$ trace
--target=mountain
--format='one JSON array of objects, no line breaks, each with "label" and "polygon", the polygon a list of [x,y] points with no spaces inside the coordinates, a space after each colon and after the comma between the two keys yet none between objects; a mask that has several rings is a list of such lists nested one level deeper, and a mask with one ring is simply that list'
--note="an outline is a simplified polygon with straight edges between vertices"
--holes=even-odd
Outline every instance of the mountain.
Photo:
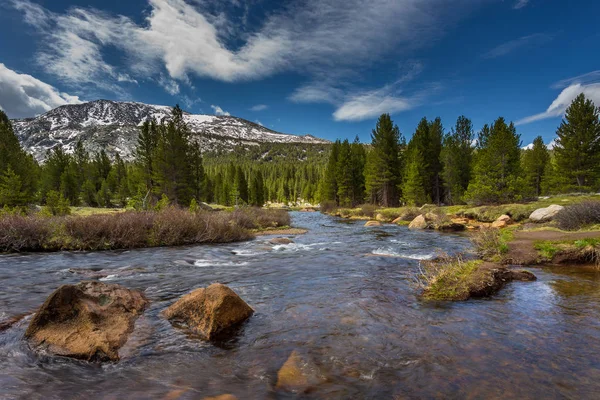
[{"label": "mountain", "polygon": [[[94,152],[103,149],[110,155],[117,153],[125,160],[132,160],[140,127],[145,121],[151,118],[161,121],[171,117],[171,107],[131,102],[121,102],[105,100],[98,100],[80,104],[61,106],[34,118],[13,120],[14,130],[23,146],[39,161],[43,161],[47,150],[60,145],[68,152],[72,152],[78,140],[82,140],[84,147],[89,151]],[[252,145],[263,143],[294,143],[325,144],[330,142],[310,135],[299,136],[280,133],[243,119],[230,116],[201,115],[185,113],[184,118],[190,129],[197,137],[198,142],[203,151],[227,150],[241,144]]]}]

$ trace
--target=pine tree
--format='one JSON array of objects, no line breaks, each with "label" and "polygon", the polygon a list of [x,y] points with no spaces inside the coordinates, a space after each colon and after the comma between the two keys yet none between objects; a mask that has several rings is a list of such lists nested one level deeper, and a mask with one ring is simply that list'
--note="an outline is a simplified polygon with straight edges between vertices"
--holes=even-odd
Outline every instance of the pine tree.
[{"label": "pine tree", "polygon": [[438,116],[435,120],[429,123],[429,142],[424,156],[428,161],[429,191],[432,201],[440,205],[444,195],[441,175],[443,167],[440,158],[442,147],[442,143],[444,135],[444,129],[440,118]]},{"label": "pine tree", "polygon": [[539,136],[534,139],[532,148],[524,151],[522,157],[522,162],[523,170],[527,184],[527,187],[532,189],[532,193],[536,196],[540,196],[542,192],[542,185],[547,165],[549,161],[550,157],[548,150],[541,136]]},{"label": "pine tree", "polygon": [[566,111],[565,117],[557,131],[557,138],[554,150],[556,154],[556,164],[560,173],[571,178],[573,184],[581,190],[587,190],[594,188],[600,175],[600,124],[599,111],[592,101],[585,98],[584,94],[580,94],[573,101]]},{"label": "pine tree", "polygon": [[364,202],[365,194],[365,174],[366,154],[365,147],[360,142],[360,141],[357,135],[351,146],[351,169],[352,191],[352,206],[355,206]]},{"label": "pine tree", "polygon": [[24,188],[21,177],[13,171],[10,164],[0,177],[0,205],[11,207],[21,206],[27,204],[28,200],[28,194],[26,188]]},{"label": "pine tree", "polygon": [[352,151],[349,141],[346,139],[340,145],[337,159],[336,168],[337,196],[339,206],[348,207],[353,206],[354,186],[353,178]]},{"label": "pine tree", "polygon": [[460,116],[457,120],[456,125],[449,134],[445,135],[442,150],[440,156],[443,168],[442,175],[445,187],[445,201],[451,204],[460,204],[463,200],[463,196],[468,186],[471,177],[473,153],[472,142],[474,138],[473,130],[471,121],[464,116]]},{"label": "pine tree", "polygon": [[[4,177],[5,182],[11,181],[16,184],[18,180],[19,185],[12,188],[6,182],[3,191],[3,198],[10,202],[12,206],[21,206],[33,202],[36,194],[38,179],[38,166],[34,159],[23,150],[14,131],[11,123],[6,114],[0,110],[0,176]],[[9,204],[0,199],[0,206]]]},{"label": "pine tree", "polygon": [[379,204],[385,207],[390,207],[398,204],[399,200],[399,187],[401,182],[400,159],[400,132],[397,126],[393,124],[389,114],[382,114],[378,120],[376,126],[371,135],[372,142],[371,144],[372,148],[371,153],[367,158],[368,165],[365,169],[365,177],[367,189],[372,196],[376,196]]},{"label": "pine tree", "polygon": [[337,139],[331,147],[327,165],[322,182],[321,201],[335,201],[335,203],[339,205],[338,196],[338,182],[337,184],[338,159],[341,146],[341,142]]},{"label": "pine tree", "polygon": [[430,201],[423,186],[423,170],[425,163],[422,155],[419,149],[413,149],[410,154],[410,158],[407,162],[403,184],[402,193],[403,191],[403,199],[406,204],[412,206],[420,206]]},{"label": "pine tree", "polygon": [[465,199],[469,202],[478,204],[495,203],[506,203],[515,201],[520,199],[523,193],[524,183],[520,178],[521,170],[520,160],[521,144],[520,138],[512,122],[508,126],[502,117],[495,121],[491,127],[485,126],[479,136],[481,140],[478,146],[472,180],[468,187]]},{"label": "pine tree", "polygon": [[244,172],[241,167],[238,166],[236,170],[235,185],[235,191],[241,204],[248,204],[249,200],[248,185]]}]

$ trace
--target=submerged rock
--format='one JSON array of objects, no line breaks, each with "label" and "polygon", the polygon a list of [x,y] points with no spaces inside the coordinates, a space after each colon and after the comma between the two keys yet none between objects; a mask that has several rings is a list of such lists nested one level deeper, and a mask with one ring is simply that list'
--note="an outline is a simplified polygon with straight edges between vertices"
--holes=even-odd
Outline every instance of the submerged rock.
[{"label": "submerged rock", "polygon": [[550,221],[554,219],[554,217],[565,207],[558,205],[551,205],[545,208],[541,208],[534,211],[532,213],[529,217],[529,220],[536,223],[541,223]]},{"label": "submerged rock", "polygon": [[184,296],[164,311],[164,316],[173,323],[183,323],[191,330],[207,340],[213,340],[231,328],[240,324],[250,317],[255,311],[232,290],[223,284],[216,283],[204,288],[199,288]]},{"label": "submerged rock", "polygon": [[377,221],[367,221],[364,226],[367,227],[377,227],[382,225],[381,222]]},{"label": "submerged rock", "polygon": [[233,395],[229,394],[222,394],[224,395],[220,395],[211,397],[206,397],[202,400],[237,400],[237,397]]},{"label": "submerged rock", "polygon": [[288,391],[296,393],[304,393],[308,391],[313,387],[318,385],[326,381],[319,368],[312,360],[305,356],[300,355],[297,351],[293,351],[287,360],[278,372],[277,377],[276,389]]},{"label": "submerged rock", "polygon": [[294,241],[288,238],[282,237],[277,237],[279,238],[274,238],[270,240],[269,241],[270,244],[279,245],[285,245],[294,243]]},{"label": "submerged rock", "polygon": [[92,361],[119,361],[118,351],[125,343],[129,335],[133,330],[135,321],[145,308],[148,302],[141,292],[125,288],[119,285],[85,281],[75,285],[63,285],[50,295],[30,323],[25,335],[34,349],[47,351],[57,355]]}]

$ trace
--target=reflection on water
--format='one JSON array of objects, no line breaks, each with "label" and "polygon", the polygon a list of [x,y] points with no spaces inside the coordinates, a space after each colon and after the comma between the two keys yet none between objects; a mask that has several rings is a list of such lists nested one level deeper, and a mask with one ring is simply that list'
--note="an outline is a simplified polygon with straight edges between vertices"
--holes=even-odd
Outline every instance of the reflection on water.
[{"label": "reflection on water", "polygon": [[[295,238],[295,244],[273,246],[264,238],[240,244],[94,253],[67,253],[0,256],[0,319],[34,310],[59,285],[87,279],[100,279],[145,291],[152,303],[148,311],[140,318],[118,364],[96,365],[33,354],[21,339],[29,318],[0,334],[0,398],[55,399],[72,398],[135,399],[177,397],[185,400],[232,392],[241,399],[282,398],[274,389],[277,371],[295,348],[312,359],[328,380],[309,394],[308,398],[594,398],[600,389],[600,272],[558,269],[536,270],[538,281],[511,285],[493,299],[456,303],[420,302],[413,284],[418,262],[442,252],[455,253],[469,248],[467,237],[429,232],[409,232],[405,227],[387,226],[366,229],[361,222],[343,222],[315,213],[294,213],[294,224],[311,230],[306,235]],[[213,282],[227,283],[258,311],[229,342],[212,345],[190,338],[159,317],[160,312],[180,295]]]}]

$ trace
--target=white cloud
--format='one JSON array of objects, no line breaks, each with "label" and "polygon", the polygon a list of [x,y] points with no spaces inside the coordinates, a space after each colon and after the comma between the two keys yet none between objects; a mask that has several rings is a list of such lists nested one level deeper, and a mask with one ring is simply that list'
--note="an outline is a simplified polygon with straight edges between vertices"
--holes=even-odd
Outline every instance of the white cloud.
[{"label": "white cloud", "polygon": [[498,46],[489,51],[481,56],[484,58],[491,59],[501,57],[524,47],[532,46],[536,45],[540,45],[552,40],[552,36],[547,34],[540,33],[536,33],[531,35],[526,36],[513,40],[509,41]]},{"label": "white cloud", "polygon": [[268,106],[263,104],[259,104],[250,108],[250,110],[256,112],[265,110],[269,107]]},{"label": "white cloud", "polygon": [[18,118],[31,117],[41,114],[61,105],[81,103],[79,97],[60,92],[56,88],[29,75],[25,74],[21,74],[8,68],[4,64],[0,63],[0,106],[7,114],[11,118]]},{"label": "white cloud", "polygon": [[375,117],[385,113],[393,114],[411,109],[421,104],[427,93],[431,96],[437,89],[436,85],[431,85],[426,89],[410,95],[402,95],[401,86],[414,79],[423,69],[422,63],[411,61],[404,67],[401,76],[393,82],[380,88],[365,91],[352,88],[342,88],[322,82],[314,82],[299,88],[289,97],[294,102],[323,103],[328,103],[337,107],[332,116],[337,121],[358,121]]},{"label": "white cloud", "polygon": [[161,76],[158,81],[159,85],[165,89],[165,91],[171,95],[177,95],[180,91],[180,87],[177,81]]},{"label": "white cloud", "polygon": [[523,8],[527,6],[529,2],[529,0],[517,0],[513,7],[515,9],[519,9]]},{"label": "white cloud", "polygon": [[[149,11],[141,24],[129,17],[112,15],[92,8],[72,8],[61,14],[51,12],[28,0],[12,0],[14,6],[25,14],[25,20],[42,34],[44,46],[38,57],[41,67],[71,84],[92,84],[106,90],[119,89],[119,77],[127,77],[126,81],[149,77],[157,79],[162,73],[181,83],[188,83],[191,75],[229,82],[262,78],[283,71],[297,71],[319,82],[325,78],[341,81],[350,76],[359,81],[359,69],[368,67],[374,59],[393,50],[396,56],[429,44],[443,33],[446,27],[464,15],[464,10],[487,0],[462,0],[450,3],[445,0],[306,0],[278,4],[277,9],[264,15],[261,24],[252,30],[238,21],[241,10],[246,21],[252,9],[248,4],[234,3],[239,7],[228,15],[224,7],[213,1],[149,0]],[[124,65],[113,65],[103,56],[107,49],[121,51]],[[264,14],[264,7],[259,5],[254,8]]]},{"label": "white cloud", "polygon": [[388,113],[393,114],[399,112],[408,110],[418,105],[417,99],[412,99],[395,95],[390,92],[389,88],[385,87],[381,89],[355,95],[349,98],[340,105],[333,114],[335,121],[358,121],[379,116],[384,113]]},{"label": "white cloud", "polygon": [[566,79],[559,81],[552,85],[552,88],[557,89],[562,89],[567,87],[573,84],[580,83],[578,84],[586,85],[592,83],[596,83],[600,82],[600,70],[596,70],[591,72],[574,77]]},{"label": "white cloud", "polygon": [[575,83],[565,88],[544,112],[521,119],[514,124],[518,125],[522,125],[545,119],[563,116],[567,108],[578,95],[582,93],[589,99],[599,106],[600,102],[600,83],[596,83],[585,85],[579,83]]},{"label": "white cloud", "polygon": [[230,113],[226,111],[223,110],[220,106],[216,105],[211,105],[211,107],[216,115],[223,116],[230,116]]}]

